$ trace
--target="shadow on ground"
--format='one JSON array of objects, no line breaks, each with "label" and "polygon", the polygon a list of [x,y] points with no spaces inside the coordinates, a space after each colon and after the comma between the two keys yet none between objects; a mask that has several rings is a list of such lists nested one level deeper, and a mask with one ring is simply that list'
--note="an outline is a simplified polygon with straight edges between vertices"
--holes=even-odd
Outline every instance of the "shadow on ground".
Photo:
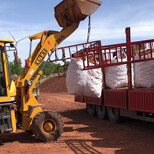
[{"label": "shadow on ground", "polygon": [[9,143],[17,141],[21,143],[40,143],[39,139],[38,141],[34,136],[32,136],[29,134],[25,132],[19,132],[17,133],[9,133],[1,134],[0,137],[0,146],[2,146],[6,143],[11,142]]},{"label": "shadow on ground", "polygon": [[[81,148],[85,150],[90,153],[99,153],[99,151],[92,151],[92,149],[95,150],[95,147],[107,148],[112,149],[119,149],[114,153],[118,154],[133,153],[154,153],[154,147],[153,149],[154,141],[154,125],[153,123],[143,122],[142,121],[125,118],[123,118],[121,123],[115,124],[111,123],[107,120],[101,120],[96,117],[89,117],[91,116],[87,114],[85,110],[81,109],[81,110],[68,111],[64,112],[61,113],[62,116],[71,119],[70,121],[66,122],[67,126],[65,129],[66,132],[69,132],[76,131],[84,134],[88,132],[94,138],[91,140],[85,140],[83,134],[83,139],[81,140],[66,140],[65,142],[75,153],[82,152],[78,150]],[[82,124],[87,127],[84,127],[73,129],[71,126],[75,124]],[[86,142],[91,142],[93,147],[89,147],[86,143]],[[70,125],[71,127],[68,126]]]},{"label": "shadow on ground", "polygon": [[[154,153],[154,147],[153,149],[154,141],[154,124],[131,119],[124,119],[122,123],[115,124],[111,123],[107,120],[100,120],[96,117],[91,117],[87,114],[83,108],[79,110],[74,110],[70,111],[62,112],[61,113],[65,120],[65,125],[64,134],[70,133],[74,133],[75,135],[79,134],[79,138],[75,138],[70,135],[69,138],[65,137],[60,138],[56,144],[60,143],[58,142],[65,143],[75,154],[82,153],[101,154],[103,150],[108,152],[111,151],[115,151],[116,154],[121,154],[144,153],[148,154]],[[8,133],[0,135],[0,147],[7,143],[11,143],[16,141],[20,143],[40,143],[40,141],[36,139],[32,136],[27,133],[19,131],[21,132],[13,134]],[[86,137],[90,135],[90,138]],[[80,127],[73,127],[78,126]]]}]

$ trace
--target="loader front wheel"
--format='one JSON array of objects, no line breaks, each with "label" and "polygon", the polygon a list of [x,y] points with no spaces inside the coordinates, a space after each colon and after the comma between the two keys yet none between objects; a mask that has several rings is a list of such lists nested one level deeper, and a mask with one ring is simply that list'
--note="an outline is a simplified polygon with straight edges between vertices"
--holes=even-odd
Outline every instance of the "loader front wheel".
[{"label": "loader front wheel", "polygon": [[63,121],[60,115],[55,112],[51,111],[44,111],[39,113],[35,116],[32,124],[32,128],[33,132],[36,137],[37,138],[42,141],[47,142],[54,141],[58,139],[61,135],[63,131],[64,127]]}]

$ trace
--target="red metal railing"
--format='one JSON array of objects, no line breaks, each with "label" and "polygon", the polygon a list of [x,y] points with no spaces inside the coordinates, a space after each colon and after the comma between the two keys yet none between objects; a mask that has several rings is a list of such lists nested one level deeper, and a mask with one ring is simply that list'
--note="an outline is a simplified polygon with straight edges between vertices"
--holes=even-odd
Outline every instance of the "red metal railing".
[{"label": "red metal railing", "polygon": [[54,58],[52,61],[51,59],[49,60],[50,62],[65,61],[70,59],[74,57],[81,57],[81,53],[87,48],[97,47],[101,46],[101,41],[94,41],[90,42],[88,44],[86,43],[79,44],[68,46],[57,48],[55,52]]},{"label": "red metal railing", "polygon": [[105,68],[113,66],[126,64],[127,65],[128,83],[128,89],[132,89],[132,83],[131,64],[134,63],[152,60],[154,60],[154,39],[150,40],[139,41],[133,42],[129,42],[131,41],[130,34],[130,27],[126,28],[126,43],[117,44],[104,46],[94,47],[90,48],[86,48],[82,53],[83,64],[84,70],[99,68],[102,68],[103,74],[103,88],[106,89],[105,72]]},{"label": "red metal railing", "polygon": [[[101,41],[93,41],[88,43],[85,43],[79,44],[68,46],[63,47],[56,49],[55,54],[55,55],[50,58],[53,58],[48,61],[51,62],[63,62],[63,65],[57,67],[58,71],[58,76],[61,77],[65,77],[66,75],[66,69],[67,71],[66,67],[68,67],[68,64],[65,63],[72,58],[82,57],[82,52],[86,50],[87,48],[100,47],[101,45]],[[63,73],[61,73],[60,69],[63,68]]]},{"label": "red metal railing", "polygon": [[[69,64],[64,64],[66,65],[58,66],[57,68],[58,70],[58,74],[59,78],[62,77],[66,77],[67,73],[66,70],[67,72],[67,68]],[[61,73],[61,67],[63,70],[62,69],[63,73]]]},{"label": "red metal railing", "polygon": [[[150,60],[154,60],[154,38],[153,40],[149,40],[141,41],[126,43],[111,45],[98,47],[88,48],[84,51],[82,53],[82,57],[84,64],[84,69],[104,68],[107,67],[125,64],[132,63],[141,62]],[[116,63],[115,60],[113,63],[112,59],[114,58],[116,59]],[[136,60],[135,58],[138,54],[138,58]],[[129,48],[130,50],[127,49]]]},{"label": "red metal railing", "polygon": [[[126,28],[126,43],[117,44],[104,46],[97,46],[89,48],[87,48],[81,53],[83,62],[84,70],[99,68],[102,68],[103,74],[103,84],[102,97],[98,100],[95,99],[97,98],[92,98],[84,96],[82,98],[78,96],[75,97],[77,101],[81,102],[82,101],[90,104],[101,105],[101,104],[103,100],[104,105],[108,107],[112,107],[122,109],[126,109],[134,111],[146,112],[154,114],[154,88],[136,88],[134,83],[134,89],[131,88],[133,87],[132,80],[132,64],[135,63],[147,61],[154,60],[154,39],[141,41],[131,42],[130,32],[130,28]],[[124,63],[127,67],[128,86],[126,87],[121,88],[111,89],[106,86],[106,67],[110,67],[118,65],[123,65]]]}]

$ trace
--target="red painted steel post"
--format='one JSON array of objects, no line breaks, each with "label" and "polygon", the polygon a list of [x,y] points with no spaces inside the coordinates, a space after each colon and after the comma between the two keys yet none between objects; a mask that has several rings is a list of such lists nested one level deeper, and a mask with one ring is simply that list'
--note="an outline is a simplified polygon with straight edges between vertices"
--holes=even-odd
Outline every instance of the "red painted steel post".
[{"label": "red painted steel post", "polygon": [[131,47],[129,43],[131,42],[131,38],[130,27],[127,27],[125,31],[126,32],[126,36],[127,50],[127,60],[128,62],[127,67],[128,81],[128,89],[132,89],[132,79],[131,64]]},{"label": "red painted steel post", "polygon": [[[103,77],[103,89],[107,89],[106,82],[105,72],[105,68],[103,66],[101,70],[102,71]],[[101,43],[101,41],[98,41],[98,44],[100,56],[101,60],[100,59],[101,64],[101,66],[104,62],[102,54]]]},{"label": "red painted steel post", "polygon": [[61,76],[60,71],[60,67],[58,67],[58,73],[59,79]]}]

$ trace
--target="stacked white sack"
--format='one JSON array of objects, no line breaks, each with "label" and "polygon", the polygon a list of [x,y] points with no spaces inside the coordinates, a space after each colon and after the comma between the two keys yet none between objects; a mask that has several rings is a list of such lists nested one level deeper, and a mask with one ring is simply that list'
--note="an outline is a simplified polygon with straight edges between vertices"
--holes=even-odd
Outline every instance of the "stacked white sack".
[{"label": "stacked white sack", "polygon": [[84,94],[84,87],[86,83],[87,75],[87,71],[82,71],[83,67],[83,61],[81,60],[72,59],[70,63],[67,71],[66,82],[66,86],[69,94],[75,95],[79,95],[83,96]]},{"label": "stacked white sack", "polygon": [[69,94],[75,95],[96,97],[100,97],[101,96],[102,86],[102,73],[101,69],[97,69],[85,71],[82,71],[83,67],[83,61],[81,60],[72,59],[69,65],[66,78],[66,86]]},{"label": "stacked white sack", "polygon": [[102,89],[102,85],[103,77],[101,69],[99,68],[100,69],[96,69],[88,70],[87,73],[87,81],[85,87],[85,96],[98,97],[100,98],[101,96]]},{"label": "stacked white sack", "polygon": [[[135,87],[142,87],[149,88],[154,87],[154,60],[149,60],[149,61],[134,63],[134,77]],[[135,60],[139,60],[139,56],[137,54],[134,58]],[[146,55],[146,59],[150,58],[148,57],[150,56]],[[142,59],[144,58],[142,57],[141,57]],[[154,53],[153,56],[154,58]]]},{"label": "stacked white sack", "polygon": [[[120,65],[109,67],[106,68],[106,74],[105,72],[106,76],[105,76],[106,78],[106,85],[110,88],[112,89],[124,87],[128,85],[127,67],[127,65],[125,64],[121,65]],[[114,59],[110,62],[114,63],[117,63],[117,59]],[[127,59],[126,58],[122,60],[124,63]],[[122,61],[120,60],[122,59],[118,59],[118,61]]]}]

